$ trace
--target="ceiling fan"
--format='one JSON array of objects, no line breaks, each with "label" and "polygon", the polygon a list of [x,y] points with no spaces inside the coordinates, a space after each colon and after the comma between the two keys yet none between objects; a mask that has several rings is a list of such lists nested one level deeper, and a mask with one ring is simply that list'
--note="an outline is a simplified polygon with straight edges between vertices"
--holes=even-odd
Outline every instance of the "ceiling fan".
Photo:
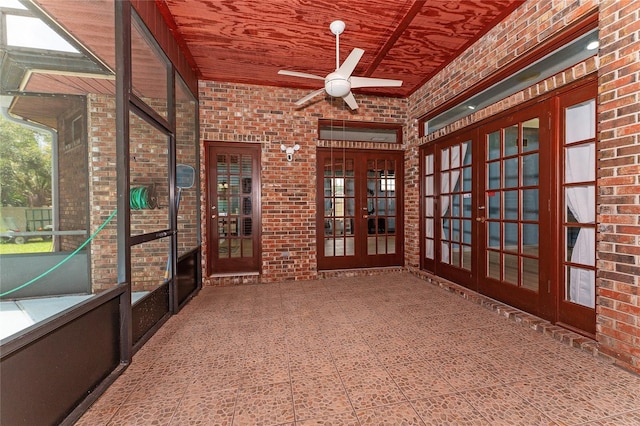
[{"label": "ceiling fan", "polygon": [[312,92],[297,101],[295,105],[301,105],[324,91],[330,96],[335,97],[341,97],[352,110],[357,109],[358,105],[350,89],[369,87],[399,87],[403,84],[401,80],[361,77],[351,75],[365,51],[355,47],[344,62],[340,66],[339,55],[339,37],[345,28],[345,22],[338,20],[330,23],[330,30],[336,37],[336,70],[323,77],[312,74],[285,70],[280,70],[278,74],[286,75],[311,79],[324,80],[325,84],[323,88]]}]

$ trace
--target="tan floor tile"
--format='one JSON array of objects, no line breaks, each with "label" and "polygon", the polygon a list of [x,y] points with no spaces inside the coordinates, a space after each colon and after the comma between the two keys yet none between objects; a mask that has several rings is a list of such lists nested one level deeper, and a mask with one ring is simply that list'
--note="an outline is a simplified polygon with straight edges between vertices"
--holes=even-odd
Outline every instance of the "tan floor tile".
[{"label": "tan floor tile", "polygon": [[497,385],[503,383],[488,370],[484,366],[484,362],[479,356],[471,355],[463,355],[449,358],[442,358],[430,361],[431,364],[448,383],[458,391],[462,391]]},{"label": "tan floor tile", "polygon": [[417,424],[421,418],[426,425],[545,424],[640,425],[640,378],[593,358],[590,354],[570,347],[404,272],[381,276],[344,277],[264,286],[206,287],[177,316],[173,317],[135,354],[133,363],[77,423],[83,425],[120,424],[213,424],[258,425],[298,425]]},{"label": "tan floor tile", "polygon": [[314,350],[291,352],[289,352],[289,366],[291,378],[294,380],[304,378],[329,375],[335,373],[336,369],[331,355],[328,351],[322,350],[313,351]]},{"label": "tan floor tile", "polygon": [[393,346],[387,349],[383,348],[376,350],[376,356],[382,365],[386,366],[398,364],[411,363],[422,361],[423,359],[422,355],[415,351],[410,347],[401,348],[397,346]]},{"label": "tan floor tile", "polygon": [[292,387],[296,421],[347,412],[351,412],[353,409],[339,376],[336,373],[331,375],[314,377],[292,381]]},{"label": "tan floor tile", "polygon": [[136,425],[144,426],[152,424],[155,425],[169,425],[180,401],[180,397],[173,397],[160,400],[148,400],[141,403],[124,404],[116,413],[109,423],[110,426],[138,426]]},{"label": "tan floor tile", "polygon": [[186,389],[194,380],[190,375],[183,375],[181,374],[167,375],[160,373],[147,373],[144,380],[140,384],[130,395],[125,404],[144,404],[149,401],[155,401],[168,400],[181,397],[184,393]]},{"label": "tan floor tile", "polygon": [[574,392],[579,393],[600,409],[604,410],[609,416],[624,412],[635,410],[640,408],[640,377],[631,375],[612,365],[602,365],[599,369],[594,371],[583,369],[563,376],[567,378],[566,387],[572,389]]},{"label": "tan floor tile", "polygon": [[605,419],[600,420],[592,422],[586,423],[582,426],[635,426],[640,425],[640,409],[635,411],[629,412]]},{"label": "tan floor tile", "polygon": [[451,393],[455,392],[454,388],[433,369],[428,363],[423,361],[412,363],[387,366],[387,370],[406,398],[410,400],[424,398],[437,395]]},{"label": "tan floor tile", "polygon": [[372,369],[347,371],[340,374],[350,400],[356,410],[402,402],[406,399],[391,377],[384,369],[376,368]]},{"label": "tan floor tile", "polygon": [[285,383],[273,384],[240,389],[238,393],[234,417],[234,424],[239,425],[256,425],[260,424],[271,425],[294,421],[294,414],[291,390],[291,386],[289,382]]},{"label": "tan floor tile", "polygon": [[86,426],[107,425],[111,419],[120,407],[120,405],[110,406],[102,405],[98,407],[94,404],[73,426]]},{"label": "tan floor tile", "polygon": [[286,354],[272,354],[264,353],[255,353],[247,356],[242,371],[242,380],[243,386],[252,386],[265,384],[285,382],[290,380],[288,358]]},{"label": "tan floor tile", "polygon": [[318,417],[318,418],[296,421],[296,426],[361,426],[354,412],[349,412],[347,413],[342,413],[333,415]]},{"label": "tan floor tile", "polygon": [[462,395],[479,413],[493,425],[529,425],[533,426],[544,425],[556,425],[553,421],[545,415],[516,392],[506,387],[491,387],[465,392]]},{"label": "tan floor tile", "polygon": [[402,426],[419,425],[424,426],[424,423],[410,404],[406,401],[405,403],[395,404],[364,410],[360,410],[356,412],[361,426],[371,425],[380,426]]},{"label": "tan floor tile", "polygon": [[471,406],[461,394],[448,394],[429,398],[414,400],[412,404],[414,408],[426,425],[441,426],[457,425],[458,426],[478,426],[489,425],[480,412]]},{"label": "tan floor tile", "polygon": [[535,379],[528,381],[510,383],[508,387],[524,397],[530,404],[538,409],[551,419],[561,424],[578,424],[607,417],[607,411],[596,406],[589,395],[584,395],[581,390],[568,385],[571,379],[570,372],[556,376],[546,376],[543,380]]},{"label": "tan floor tile", "polygon": [[233,422],[233,418],[236,401],[237,391],[233,390],[213,391],[205,384],[200,382],[189,387],[176,410],[171,422],[172,425],[192,425],[196,424],[205,425],[231,425]]}]

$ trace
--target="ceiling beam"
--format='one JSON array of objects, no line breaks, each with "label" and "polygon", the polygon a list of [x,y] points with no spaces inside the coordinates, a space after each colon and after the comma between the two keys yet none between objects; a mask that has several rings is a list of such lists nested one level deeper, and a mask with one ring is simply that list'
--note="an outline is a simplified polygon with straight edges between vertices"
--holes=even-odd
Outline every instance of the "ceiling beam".
[{"label": "ceiling beam", "polygon": [[411,6],[407,11],[381,49],[377,53],[375,58],[365,71],[364,75],[370,77],[382,61],[387,55],[389,51],[411,23],[415,17],[421,10],[424,5],[426,0],[418,0],[420,1],[410,2]]}]

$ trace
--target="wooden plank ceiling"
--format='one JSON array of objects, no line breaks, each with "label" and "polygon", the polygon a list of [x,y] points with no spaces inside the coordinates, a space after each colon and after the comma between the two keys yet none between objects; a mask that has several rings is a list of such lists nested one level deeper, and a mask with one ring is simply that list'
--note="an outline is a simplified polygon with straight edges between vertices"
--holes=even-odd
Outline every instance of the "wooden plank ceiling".
[{"label": "wooden plank ceiling", "polygon": [[[346,29],[340,37],[340,62],[356,47],[366,50],[353,74],[357,76],[398,79],[405,83],[399,88],[360,88],[353,92],[402,97],[410,95],[471,44],[524,2],[520,0],[214,0],[154,0],[181,47],[188,49],[187,56],[200,79],[227,82],[311,89],[318,89],[324,84],[319,81],[280,75],[277,70],[286,69],[324,76],[335,69],[335,37],[328,28],[331,22],[338,19],[346,22]],[[111,69],[115,68],[112,0],[77,2],[54,0],[37,0],[38,4],[89,50]],[[113,80],[75,79],[53,74],[33,76],[25,90],[77,93],[84,91],[114,93]]]},{"label": "wooden plank ceiling", "polygon": [[324,76],[335,69],[335,37],[328,28],[331,22],[338,19],[346,22],[346,29],[340,37],[340,61],[344,60],[354,47],[366,50],[353,75],[368,77],[399,79],[404,81],[402,88],[368,89],[355,89],[359,92],[390,96],[406,97],[415,91],[466,48],[521,4],[523,0],[316,0],[208,0],[204,1],[182,0],[155,0],[180,43],[187,46],[200,78],[206,80],[315,89],[323,87],[320,81],[277,75],[278,70],[285,69]]}]

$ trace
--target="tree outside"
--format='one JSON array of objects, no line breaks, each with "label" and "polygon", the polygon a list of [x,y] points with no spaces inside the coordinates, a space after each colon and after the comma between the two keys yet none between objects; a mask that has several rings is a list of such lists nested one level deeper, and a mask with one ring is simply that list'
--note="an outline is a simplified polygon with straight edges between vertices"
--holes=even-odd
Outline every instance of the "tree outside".
[{"label": "tree outside", "polygon": [[25,207],[42,207],[51,205],[51,190],[52,186],[51,177],[51,135],[43,132],[38,132],[0,117],[0,206]]}]

